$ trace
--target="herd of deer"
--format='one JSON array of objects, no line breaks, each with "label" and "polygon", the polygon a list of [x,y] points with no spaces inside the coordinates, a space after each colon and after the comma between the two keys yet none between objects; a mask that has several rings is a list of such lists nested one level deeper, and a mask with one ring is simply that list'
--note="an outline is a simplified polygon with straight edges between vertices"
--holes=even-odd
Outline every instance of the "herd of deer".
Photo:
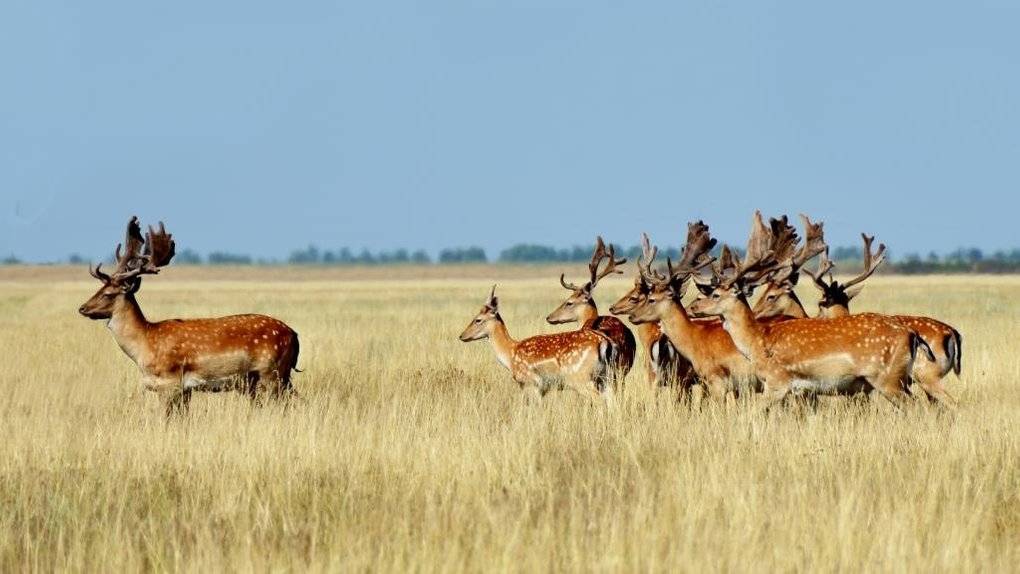
[{"label": "herd of deer", "polygon": [[[864,271],[844,284],[834,280],[821,225],[803,216],[804,244],[785,216],[765,222],[756,211],[745,254],[741,257],[724,245],[716,258],[709,255],[716,243],[704,222],[689,223],[687,238],[677,265],[668,260],[665,270],[652,268],[657,252],[645,234],[633,288],[610,308],[612,315],[627,315],[636,328],[645,356],[648,380],[657,386],[677,388],[681,398],[688,398],[697,386],[716,399],[748,392],[762,392],[770,405],[793,395],[813,400],[820,395],[853,395],[878,391],[899,408],[910,396],[911,385],[916,384],[929,400],[950,408],[955,402],[941,382],[951,370],[959,376],[961,365],[961,336],[955,328],[928,317],[850,313],[849,303],[861,290],[862,284],[884,261],[885,245],[872,252],[873,237],[864,235]],[[500,315],[495,289],[459,338],[465,342],[489,338],[498,358],[521,387],[543,394],[552,389],[568,388],[590,396],[610,396],[630,370],[636,357],[636,342],[627,327],[616,317],[599,315],[592,293],[601,279],[618,272],[624,262],[599,237],[589,267],[590,277],[582,287],[560,281],[572,294],[546,319],[551,323],[579,322],[579,330],[514,340]],[[821,292],[819,317],[810,318],[794,291],[802,271]],[[699,296],[687,306],[682,300],[689,284],[695,284]],[[814,273],[804,266],[817,256],[820,260]],[[752,307],[751,296],[760,286],[765,289]]]},{"label": "herd of deer", "polygon": [[[849,301],[860,292],[861,284],[884,261],[884,244],[872,253],[872,237],[864,236],[865,272],[844,284],[833,280],[821,224],[802,216],[805,230],[804,245],[785,216],[766,223],[757,212],[745,254],[741,258],[724,245],[718,257],[709,256],[716,243],[704,222],[691,223],[678,264],[668,259],[665,270],[652,268],[657,253],[646,235],[633,288],[609,309],[615,315],[627,315],[636,328],[646,358],[648,380],[659,387],[675,387],[684,399],[699,385],[715,399],[750,391],[763,392],[772,403],[792,394],[812,398],[818,395],[868,393],[876,389],[898,406],[910,396],[910,384],[917,384],[931,400],[950,407],[954,402],[941,383],[950,370],[960,375],[962,337],[950,325],[924,317],[849,313]],[[193,391],[240,390],[257,400],[266,393],[281,399],[294,394],[290,374],[296,370],[299,350],[298,334],[277,318],[251,314],[208,319],[147,321],[135,298],[144,275],[156,274],[174,257],[175,245],[162,223],[143,237],[136,217],[128,222],[125,242],[116,246],[116,268],[108,275],[98,265],[89,272],[103,285],[78,311],[87,318],[106,321],[117,343],[142,371],[145,388],[162,394],[167,415],[187,408]],[[559,280],[571,295],[546,318],[550,324],[579,322],[578,330],[514,340],[500,315],[495,289],[460,337],[463,342],[489,338],[498,359],[521,387],[543,394],[554,388],[569,388],[591,397],[608,397],[619,387],[636,360],[638,343],[621,319],[599,314],[592,294],[597,284],[625,263],[599,237],[589,267],[589,279],[581,286]],[[803,271],[822,292],[819,317],[810,319],[793,290]],[[689,282],[696,285],[700,297],[685,307],[682,301]],[[759,286],[765,290],[752,309],[749,299]],[[814,257],[821,257],[816,272],[803,266]]]}]

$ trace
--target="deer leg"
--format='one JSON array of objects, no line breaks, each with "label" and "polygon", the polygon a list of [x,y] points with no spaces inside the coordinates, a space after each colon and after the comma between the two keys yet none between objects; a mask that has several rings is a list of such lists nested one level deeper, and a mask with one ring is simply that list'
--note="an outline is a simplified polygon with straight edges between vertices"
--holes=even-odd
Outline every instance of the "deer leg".
[{"label": "deer leg", "polygon": [[927,399],[941,407],[951,410],[955,409],[957,401],[947,392],[942,383],[940,378],[936,378],[922,377],[916,381],[924,392]]},{"label": "deer leg", "polygon": [[256,406],[260,404],[259,393],[259,384],[261,377],[260,373],[257,371],[251,371],[246,374],[245,385],[246,383],[246,392],[250,399],[252,404]]},{"label": "deer leg", "polygon": [[172,418],[176,413],[182,415],[188,411],[190,404],[192,390],[169,389],[163,392],[161,397],[163,401],[164,405],[165,414],[168,420]]}]

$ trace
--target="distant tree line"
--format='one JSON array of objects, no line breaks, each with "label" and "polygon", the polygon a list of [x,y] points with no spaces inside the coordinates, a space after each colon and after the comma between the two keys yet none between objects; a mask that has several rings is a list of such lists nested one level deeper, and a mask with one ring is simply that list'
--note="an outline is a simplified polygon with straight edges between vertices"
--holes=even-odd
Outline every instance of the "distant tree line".
[{"label": "distant tree line", "polygon": [[[374,252],[364,249],[356,252],[348,248],[327,250],[311,245],[293,252],[284,260],[262,259],[243,254],[215,250],[204,257],[194,250],[186,248],[177,253],[175,262],[180,264],[203,265],[264,265],[281,264],[304,265],[354,265],[449,264],[485,263],[490,261],[484,249],[476,246],[442,249],[435,259],[422,249],[415,250],[401,249]],[[916,253],[910,253],[886,264],[880,272],[912,274],[948,273],[1020,273],[1020,248],[1007,251],[1002,250],[987,254],[976,248],[960,248],[953,252],[941,255],[931,252],[924,256]],[[570,248],[558,248],[546,245],[521,243],[502,250],[494,262],[515,264],[580,263],[590,261],[591,246],[574,246]],[[839,273],[854,273],[862,267],[862,251],[860,246],[839,246],[830,249],[830,255]],[[632,262],[642,255],[640,247],[635,245],[630,247],[614,246],[618,257],[625,257]],[[675,261],[680,257],[677,247],[661,247],[658,253],[658,262],[663,264],[668,256]],[[12,253],[0,259],[0,265],[18,264],[23,262]],[[90,259],[74,253],[65,260],[72,264],[86,264]]]}]

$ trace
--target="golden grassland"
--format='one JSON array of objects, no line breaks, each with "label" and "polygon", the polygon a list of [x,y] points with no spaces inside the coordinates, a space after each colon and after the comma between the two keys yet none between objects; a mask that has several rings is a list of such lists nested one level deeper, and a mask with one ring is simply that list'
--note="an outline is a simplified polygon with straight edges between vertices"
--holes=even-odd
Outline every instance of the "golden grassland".
[{"label": "golden grassland", "polygon": [[[335,570],[339,568],[395,570],[908,570],[1008,571],[1020,564],[1020,368],[1015,353],[1020,332],[1020,277],[874,277],[855,309],[935,315],[957,326],[964,336],[964,374],[947,385],[962,404],[954,414],[919,406],[899,415],[878,397],[869,401],[826,400],[816,413],[793,408],[762,417],[755,402],[690,410],[645,387],[637,371],[611,409],[568,393],[552,393],[539,403],[525,403],[484,342],[463,344],[456,337],[484,300],[492,276],[499,276],[504,318],[516,337],[558,330],[541,320],[563,297],[552,268],[437,268],[424,272],[259,270],[223,272],[171,268],[144,283],[139,299],[150,319],[258,312],[274,315],[292,325],[301,335],[300,404],[254,408],[238,394],[198,394],[187,418],[166,422],[155,396],[140,390],[137,371],[101,324],[78,317],[74,310],[97,288],[81,268],[0,270],[0,330],[4,359],[0,365],[0,570]],[[630,285],[624,277],[600,287],[598,299],[603,310]]]}]

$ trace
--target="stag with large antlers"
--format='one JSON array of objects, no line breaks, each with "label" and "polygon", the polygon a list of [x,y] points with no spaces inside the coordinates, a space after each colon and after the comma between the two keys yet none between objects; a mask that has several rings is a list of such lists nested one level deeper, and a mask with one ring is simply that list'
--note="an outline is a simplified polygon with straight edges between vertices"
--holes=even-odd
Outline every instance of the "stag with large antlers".
[{"label": "stag with large antlers", "polygon": [[[618,267],[626,263],[626,259],[616,259],[615,254],[615,247],[611,245],[607,248],[602,238],[597,236],[596,244],[589,266],[589,277],[587,282],[580,286],[566,282],[565,275],[561,274],[560,283],[563,287],[571,292],[570,296],[545,319],[551,324],[559,324],[577,322],[581,324],[580,329],[594,329],[606,335],[613,343],[613,369],[617,375],[612,378],[621,380],[628,374],[633,364],[636,351],[636,343],[633,335],[623,322],[612,316],[600,316],[593,297],[593,290],[603,278],[622,272]],[[600,269],[603,259],[607,262],[604,268]]]},{"label": "stag with large antlers", "polygon": [[[959,377],[962,364],[962,337],[956,329],[945,323],[925,316],[893,315],[889,318],[918,334],[934,352],[935,361],[916,361],[911,374],[913,381],[919,384],[929,399],[951,407],[956,401],[945,389],[942,380],[952,371]],[[841,284],[832,277],[833,264],[823,252],[817,271],[804,270],[812,279],[815,286],[821,291],[822,297],[819,303],[819,317],[840,317],[850,315],[849,302],[863,290],[863,282],[875,272],[885,259],[885,244],[880,244],[877,251],[872,252],[873,237],[862,233],[863,247],[863,270],[859,275]]]},{"label": "stag with large antlers", "polygon": [[500,364],[511,372],[512,378],[523,389],[543,395],[554,389],[570,389],[589,397],[612,397],[613,389],[610,379],[613,362],[612,353],[613,343],[604,333],[591,329],[582,329],[560,333],[535,336],[518,341],[511,336],[500,314],[499,303],[494,287],[483,306],[459,337],[464,343],[488,338]]},{"label": "stag with large antlers", "polygon": [[[636,325],[640,345],[645,352],[646,372],[648,382],[657,387],[676,387],[681,398],[687,398],[696,380],[692,365],[677,349],[663,332],[658,322],[644,322]],[[633,287],[622,297],[610,307],[610,312],[616,315],[629,315],[644,302],[651,288],[649,283],[644,280],[645,275],[655,277],[661,280],[665,277],[652,267],[657,254],[657,248],[652,245],[647,234],[642,234],[642,254],[637,262],[638,272],[635,278]]]},{"label": "stag with large antlers", "polygon": [[765,324],[757,321],[748,303],[748,294],[763,283],[779,264],[774,257],[777,252],[776,239],[762,221],[760,212],[756,211],[746,257],[729,268],[714,267],[712,285],[698,285],[706,297],[691,304],[692,311],[722,317],[725,327],[742,354],[750,360],[755,375],[763,383],[766,394],[773,402],[783,400],[791,391],[815,394],[842,394],[865,381],[899,407],[908,397],[907,385],[916,354],[921,349],[933,361],[931,350],[916,333],[883,316],[870,314],[826,319],[794,319]]},{"label": "stag with large antlers", "polygon": [[298,335],[282,321],[263,315],[239,315],[217,318],[149,322],[143,314],[135,296],[140,288],[144,275],[156,274],[171,261],[175,253],[174,241],[161,222],[157,230],[150,227],[144,239],[136,217],[132,217],[128,224],[125,243],[116,248],[116,267],[111,274],[104,273],[99,265],[89,273],[103,284],[96,293],[78,309],[82,315],[92,320],[105,320],[119,346],[138,366],[144,375],[143,386],[162,395],[167,415],[187,408],[193,391],[239,390],[257,398],[260,389],[268,389],[278,398],[292,393],[291,371],[296,370],[299,348]]},{"label": "stag with large antlers", "polygon": [[[801,218],[805,234],[805,243],[794,251],[774,254],[774,259],[779,262],[778,268],[769,275],[767,282],[753,309],[756,317],[763,319],[774,317],[807,318],[808,316],[795,291],[800,275],[801,268],[809,261],[828,249],[824,241],[823,222],[812,223],[808,217],[802,214]],[[787,225],[785,216],[772,222],[773,230]]]},{"label": "stag with large antlers", "polygon": [[[667,272],[664,276],[642,268],[643,281],[650,287],[644,299],[631,313],[631,321],[637,324],[658,322],[662,330],[682,355],[690,361],[699,380],[713,397],[719,399],[748,385],[756,386],[750,362],[738,350],[720,322],[692,321],[682,302],[689,277],[713,261],[708,254],[717,241],[710,237],[708,226],[699,221],[689,224],[687,238],[680,261],[676,267],[667,258]],[[723,256],[729,258],[728,250]]]}]

